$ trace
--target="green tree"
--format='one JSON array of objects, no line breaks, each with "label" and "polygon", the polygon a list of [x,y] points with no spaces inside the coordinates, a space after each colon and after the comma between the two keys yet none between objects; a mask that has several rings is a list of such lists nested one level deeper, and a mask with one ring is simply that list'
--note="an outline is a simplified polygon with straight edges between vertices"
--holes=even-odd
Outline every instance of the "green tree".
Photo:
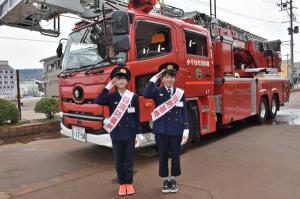
[{"label": "green tree", "polygon": [[57,98],[51,97],[47,97],[43,98],[39,101],[37,103],[34,109],[36,113],[43,113],[45,114],[47,119],[52,119],[54,118],[54,114],[59,112],[59,103]]},{"label": "green tree", "polygon": [[17,108],[16,105],[9,101],[2,99],[0,99],[0,124],[2,124],[10,122],[12,124],[14,124],[18,122],[19,118],[19,113]]}]

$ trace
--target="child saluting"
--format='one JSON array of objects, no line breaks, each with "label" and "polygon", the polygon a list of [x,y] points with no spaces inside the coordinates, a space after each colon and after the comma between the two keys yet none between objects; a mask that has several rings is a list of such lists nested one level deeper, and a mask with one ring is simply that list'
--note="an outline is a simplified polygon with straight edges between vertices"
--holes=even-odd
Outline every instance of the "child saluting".
[{"label": "child saluting", "polygon": [[[178,192],[178,186],[176,180],[177,176],[181,175],[180,160],[180,152],[181,144],[185,144],[188,140],[189,132],[186,108],[186,104],[183,90],[174,86],[176,79],[176,74],[179,69],[178,65],[174,63],[167,63],[159,66],[159,73],[151,78],[144,91],[144,97],[150,99],[154,99],[156,109],[152,112],[153,130],[158,150],[159,160],[159,176],[163,178],[162,192],[167,193],[171,192],[173,193]],[[160,77],[163,85],[159,88],[155,84]],[[171,172],[169,172],[168,162],[169,154],[172,160],[171,165]]]},{"label": "child saluting", "polygon": [[[104,129],[109,132],[112,140],[113,151],[118,181],[120,185],[118,194],[122,196],[128,194],[134,194],[135,192],[132,184],[133,182],[133,159],[135,144],[136,135],[140,129],[140,124],[139,103],[137,95],[127,89],[128,82],[131,78],[131,74],[128,68],[124,66],[118,66],[111,72],[111,80],[102,91],[96,99],[96,103],[100,105],[105,105],[109,107],[110,113],[110,118],[104,120]],[[115,92],[109,93],[109,92],[114,86],[117,88]]]}]

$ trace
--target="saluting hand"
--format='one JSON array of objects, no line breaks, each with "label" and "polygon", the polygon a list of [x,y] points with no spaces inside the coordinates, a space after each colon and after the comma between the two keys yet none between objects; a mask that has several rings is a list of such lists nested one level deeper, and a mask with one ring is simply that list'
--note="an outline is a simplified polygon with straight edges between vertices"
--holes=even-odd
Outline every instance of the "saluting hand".
[{"label": "saluting hand", "polygon": [[109,90],[111,90],[115,85],[116,87],[116,77],[115,77],[104,87]]},{"label": "saluting hand", "polygon": [[116,79],[118,78],[114,77],[111,81],[112,85],[115,86],[116,86]]},{"label": "saluting hand", "polygon": [[162,76],[162,73],[167,69],[164,69],[158,73],[151,78],[150,81],[151,82],[156,83],[158,79],[159,80]]},{"label": "saluting hand", "polygon": [[162,77],[162,74],[167,70],[165,69],[162,70],[158,73],[155,75],[158,79]]}]

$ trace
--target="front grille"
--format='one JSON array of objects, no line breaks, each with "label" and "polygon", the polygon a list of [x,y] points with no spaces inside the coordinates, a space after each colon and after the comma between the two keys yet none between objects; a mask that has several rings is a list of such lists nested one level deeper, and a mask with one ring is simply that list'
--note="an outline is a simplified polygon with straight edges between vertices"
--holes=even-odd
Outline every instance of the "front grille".
[{"label": "front grille", "polygon": [[84,115],[93,116],[98,116],[96,115],[95,115],[91,112],[84,112],[70,111],[69,109],[68,113],[80,115]]},{"label": "front grille", "polygon": [[104,117],[102,116],[86,115],[82,114],[70,113],[63,113],[63,115],[71,118],[83,120],[90,121],[103,121],[104,119]]},{"label": "front grille", "polygon": [[84,104],[95,104],[95,99],[86,99],[81,103],[77,103],[73,100],[75,99],[69,98],[63,98],[63,102],[65,103],[69,103]]}]

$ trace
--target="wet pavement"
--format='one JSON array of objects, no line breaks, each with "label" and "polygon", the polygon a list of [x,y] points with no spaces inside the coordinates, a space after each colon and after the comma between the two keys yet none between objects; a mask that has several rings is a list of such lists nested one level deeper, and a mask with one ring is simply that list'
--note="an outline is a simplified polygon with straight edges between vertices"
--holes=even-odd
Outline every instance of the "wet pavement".
[{"label": "wet pavement", "polygon": [[[160,193],[161,180],[158,176],[158,165],[156,153],[150,149],[135,152],[135,164],[134,177],[137,194],[129,198],[162,198],[233,199],[237,198],[250,199],[256,198],[269,199],[300,199],[300,193],[300,147],[299,143],[300,139],[300,92],[292,94],[290,103],[281,108],[277,118],[263,125],[258,124],[252,119],[237,122],[230,128],[223,129],[202,138],[201,144],[194,144],[182,157],[182,176],[178,178],[180,191],[176,194],[165,194]],[[73,199],[120,198],[117,194],[117,188],[111,149],[89,144],[83,144],[56,134],[57,137],[31,137],[21,140],[11,140],[10,144],[0,145],[0,199],[12,198],[25,199]]]}]

